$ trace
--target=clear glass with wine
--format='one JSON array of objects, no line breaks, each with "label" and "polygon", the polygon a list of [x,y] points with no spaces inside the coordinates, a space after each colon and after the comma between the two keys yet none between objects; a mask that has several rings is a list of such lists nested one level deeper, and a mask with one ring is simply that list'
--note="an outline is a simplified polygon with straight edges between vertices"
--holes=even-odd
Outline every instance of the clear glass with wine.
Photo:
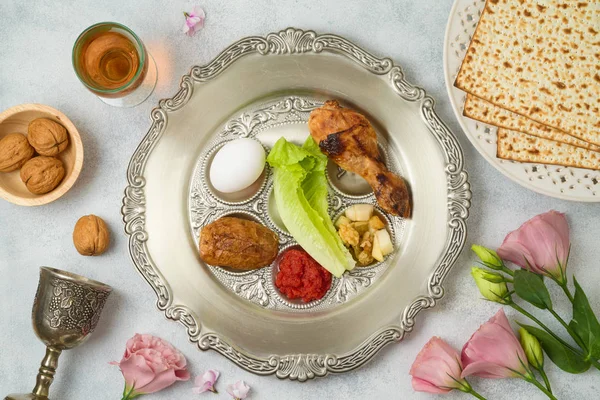
[{"label": "clear glass with wine", "polygon": [[72,55],[73,66],[79,80],[92,92],[107,104],[120,107],[130,107],[140,104],[149,97],[155,86],[157,79],[157,69],[153,58],[147,51],[143,43],[135,33],[125,26],[114,22],[102,22],[89,27],[80,34],[74,45]]}]

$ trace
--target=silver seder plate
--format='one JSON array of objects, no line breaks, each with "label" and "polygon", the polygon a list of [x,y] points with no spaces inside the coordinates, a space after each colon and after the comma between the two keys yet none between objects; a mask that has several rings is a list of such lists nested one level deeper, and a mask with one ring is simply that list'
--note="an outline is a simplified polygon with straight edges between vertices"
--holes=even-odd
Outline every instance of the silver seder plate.
[{"label": "silver seder plate", "polygon": [[[132,157],[127,174],[128,182],[122,209],[132,262],[158,295],[157,307],[168,317],[186,326],[190,340],[203,350],[214,349],[249,372],[303,381],[332,372],[341,373],[362,366],[387,344],[400,341],[413,329],[418,312],[434,306],[443,295],[442,283],[464,245],[471,194],[459,144],[434,111],[434,102],[423,90],[405,81],[402,70],[389,59],[379,59],[339,36],[291,28],[262,37],[247,37],[231,45],[207,65],[194,67],[182,78],[179,91],[152,111],[152,126]],[[380,151],[389,169],[403,176],[410,186],[413,208],[410,220],[386,215],[381,209],[375,209],[386,221],[396,250],[381,263],[356,268],[335,280],[322,300],[306,303],[286,299],[274,285],[277,264],[257,270],[238,272],[205,264],[199,259],[198,240],[201,227],[223,216],[235,215],[261,222],[279,235],[281,251],[296,244],[277,216],[272,190],[273,178],[268,166],[253,187],[232,196],[216,192],[207,178],[212,156],[227,142],[244,136],[260,141],[267,152],[281,135],[300,145],[309,134],[306,122],[311,111],[328,99],[334,99],[367,115],[377,131]],[[352,203],[377,203],[365,180],[330,163],[328,170],[330,216],[335,219]]]}]

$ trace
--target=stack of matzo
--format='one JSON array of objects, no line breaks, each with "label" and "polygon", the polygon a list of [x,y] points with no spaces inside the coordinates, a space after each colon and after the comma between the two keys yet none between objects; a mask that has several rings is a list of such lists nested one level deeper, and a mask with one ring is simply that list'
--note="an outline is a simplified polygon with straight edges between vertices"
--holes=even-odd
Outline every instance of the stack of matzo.
[{"label": "stack of matzo", "polygon": [[488,0],[454,85],[468,93],[463,115],[498,127],[498,157],[511,160],[544,163],[595,169],[600,169],[600,0]]}]

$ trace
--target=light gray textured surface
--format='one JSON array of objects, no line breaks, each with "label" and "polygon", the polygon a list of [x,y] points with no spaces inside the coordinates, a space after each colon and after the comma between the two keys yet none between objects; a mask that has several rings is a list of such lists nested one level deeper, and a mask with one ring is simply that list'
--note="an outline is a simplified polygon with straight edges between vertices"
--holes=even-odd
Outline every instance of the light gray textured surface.
[{"label": "light gray textured surface", "polygon": [[[340,34],[380,56],[390,56],[404,67],[408,79],[421,85],[438,100],[438,111],[458,137],[464,148],[473,191],[468,243],[498,246],[506,233],[529,217],[552,208],[567,212],[573,231],[570,268],[587,289],[592,305],[600,311],[599,268],[600,206],[554,200],[529,191],[509,181],[481,158],[462,134],[451,111],[443,85],[442,50],[444,31],[451,0],[311,1],[201,1],[207,15],[206,28],[191,39],[180,32],[184,19],[182,13],[194,4],[182,1],[30,1],[2,0],[0,10],[0,110],[22,103],[44,103],[63,111],[80,130],[86,151],[83,172],[72,190],[56,203],[36,208],[22,208],[0,200],[0,322],[0,394],[31,390],[44,349],[31,330],[30,313],[40,264],[74,271],[110,284],[116,289],[104,312],[99,328],[87,344],[63,354],[52,394],[54,399],[120,399],[122,379],[119,369],[107,363],[121,357],[126,340],[136,332],[156,334],[170,341],[186,355],[193,376],[208,368],[220,369],[219,395],[205,394],[199,398],[228,398],[224,386],[241,378],[252,386],[252,399],[427,399],[435,396],[413,392],[407,371],[419,350],[432,335],[440,336],[459,349],[475,329],[495,313],[499,306],[482,301],[470,278],[468,267],[475,261],[468,251],[463,254],[446,284],[447,295],[435,309],[419,316],[416,332],[400,344],[387,347],[370,364],[357,371],[301,384],[248,374],[214,352],[201,352],[188,343],[184,328],[166,319],[155,308],[155,294],[136,272],[129,259],[120,214],[122,193],[126,184],[125,172],[130,156],[148,128],[150,111],[160,98],[173,96],[180,77],[193,65],[206,63],[230,43],[244,36],[270,33],[290,26]],[[79,83],[71,68],[71,47],[78,34],[88,25],[105,20],[121,22],[139,34],[158,63],[159,77],[157,89],[148,101],[133,109],[112,108],[99,101]],[[79,216],[92,213],[103,217],[111,227],[113,243],[108,253],[98,258],[84,258],[75,251],[71,239],[72,228]],[[600,387],[597,370],[573,377],[549,366],[547,371],[560,399],[596,398]],[[473,378],[472,384],[490,399],[540,399],[545,397],[527,383],[517,380],[487,381]],[[191,380],[149,397],[157,399],[193,399]],[[446,398],[467,398],[463,393],[452,393]],[[559,311],[568,314],[561,298]]]}]

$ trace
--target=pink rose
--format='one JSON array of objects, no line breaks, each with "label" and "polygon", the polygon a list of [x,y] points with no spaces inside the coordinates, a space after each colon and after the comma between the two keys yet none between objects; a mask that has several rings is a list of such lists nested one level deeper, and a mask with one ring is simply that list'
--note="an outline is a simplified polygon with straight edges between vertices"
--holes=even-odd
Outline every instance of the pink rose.
[{"label": "pink rose", "polygon": [[461,358],[464,369],[461,376],[465,377],[473,375],[485,378],[495,378],[524,377],[529,376],[527,358],[521,345],[514,333],[503,310],[501,308],[491,319],[480,327],[463,347]]},{"label": "pink rose", "polygon": [[125,353],[121,361],[114,364],[119,366],[124,377],[126,398],[131,398],[138,395],[157,392],[171,385],[176,381],[181,380],[186,381],[191,377],[186,367],[186,359],[181,353],[165,340],[146,334],[136,334],[127,341]]},{"label": "pink rose", "polygon": [[439,337],[432,337],[418,354],[408,374],[412,375],[412,385],[414,390],[419,391],[433,393],[447,393],[454,389],[462,390],[469,388],[469,384],[461,377],[462,369],[461,359],[457,351]]},{"label": "pink rose", "polygon": [[550,277],[561,283],[566,282],[565,272],[570,249],[569,228],[565,215],[556,211],[550,211],[536,216],[524,223],[521,227],[507,235],[503,243],[497,252],[501,258],[512,262],[532,272]]}]

